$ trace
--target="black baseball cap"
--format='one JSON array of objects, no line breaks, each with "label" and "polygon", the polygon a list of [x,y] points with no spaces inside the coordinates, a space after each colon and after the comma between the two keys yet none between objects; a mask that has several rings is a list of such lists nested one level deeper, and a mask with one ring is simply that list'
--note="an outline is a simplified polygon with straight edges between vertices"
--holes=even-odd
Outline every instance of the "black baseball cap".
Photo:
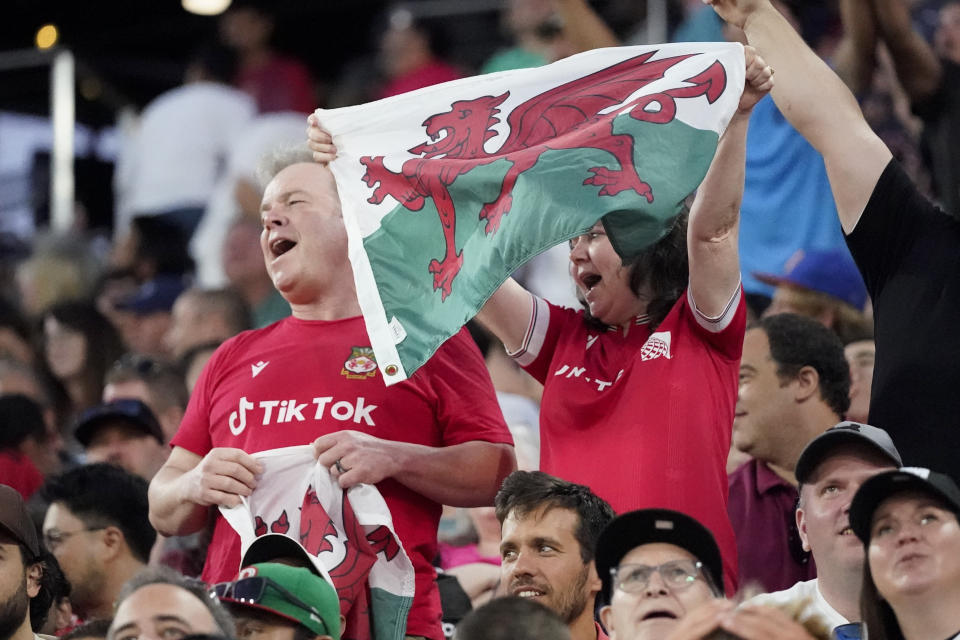
[{"label": "black baseball cap", "polygon": [[622,514],[609,523],[598,539],[595,560],[597,571],[602,582],[602,595],[608,603],[613,591],[611,569],[616,568],[624,556],[638,546],[651,543],[669,543],[687,550],[703,564],[710,579],[717,590],[723,591],[723,575],[721,554],[714,538],[710,531],[694,518],[676,511],[664,509],[642,509]]},{"label": "black baseball cap", "polygon": [[280,533],[267,533],[254,539],[243,553],[240,566],[241,569],[255,564],[274,563],[281,559],[293,559],[300,566],[307,568],[317,575],[324,578],[324,574],[317,568],[317,560],[309,554],[301,544],[291,537]]},{"label": "black baseball cap", "polygon": [[890,460],[892,464],[898,468],[902,466],[902,459],[889,434],[883,429],[869,425],[845,420],[832,427],[809,442],[801,453],[796,466],[795,475],[800,484],[806,484],[818,465],[833,453],[840,444],[861,444],[866,445]]},{"label": "black baseball cap", "polygon": [[11,536],[15,540],[27,547],[31,554],[35,557],[40,555],[40,545],[35,527],[26,509],[23,498],[19,492],[9,486],[0,484],[0,528]]},{"label": "black baseball cap", "polygon": [[121,421],[153,437],[163,444],[164,436],[158,420],[148,406],[139,400],[124,398],[96,406],[84,411],[78,419],[74,429],[74,437],[84,448],[88,446],[98,428],[108,422]]},{"label": "black baseball cap", "polygon": [[925,468],[915,467],[904,467],[899,469],[881,473],[870,478],[863,483],[855,495],[850,508],[849,519],[852,530],[865,545],[869,543],[871,526],[874,513],[883,501],[893,495],[907,491],[916,491],[933,496],[945,502],[948,508],[960,518],[960,490],[954,480],[948,476]]}]

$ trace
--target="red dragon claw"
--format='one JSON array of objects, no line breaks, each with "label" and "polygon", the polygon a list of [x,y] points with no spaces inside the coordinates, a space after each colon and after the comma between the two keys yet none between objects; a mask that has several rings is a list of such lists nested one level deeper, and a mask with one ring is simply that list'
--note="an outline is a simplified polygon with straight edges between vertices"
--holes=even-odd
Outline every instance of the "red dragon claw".
[{"label": "red dragon claw", "polygon": [[587,170],[594,174],[583,181],[584,185],[602,186],[598,195],[605,196],[613,196],[625,190],[634,190],[649,202],[653,202],[653,197],[649,185],[638,178],[630,172],[609,169],[605,167],[593,167]]},{"label": "red dragon claw", "polygon": [[502,217],[511,211],[512,203],[512,193],[509,192],[502,195],[492,202],[484,205],[481,209],[479,216],[479,220],[486,220],[485,230],[485,234],[490,235],[498,230]]},{"label": "red dragon claw", "polygon": [[452,282],[458,273],[463,263],[462,251],[454,256],[447,256],[442,263],[435,259],[431,260],[428,268],[429,272],[434,274],[434,290],[441,289],[441,299],[444,300],[450,295]]}]

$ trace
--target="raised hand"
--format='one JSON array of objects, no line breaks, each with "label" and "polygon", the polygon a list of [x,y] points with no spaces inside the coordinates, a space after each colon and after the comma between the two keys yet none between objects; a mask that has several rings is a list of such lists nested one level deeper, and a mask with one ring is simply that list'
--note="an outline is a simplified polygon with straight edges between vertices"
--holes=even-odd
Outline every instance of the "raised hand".
[{"label": "raised hand", "polygon": [[774,81],[773,79],[774,71],[756,51],[754,47],[745,44],[744,49],[746,73],[744,89],[737,109],[742,112],[748,111],[773,88]]},{"label": "raised hand", "polygon": [[769,0],[702,0],[703,3],[712,6],[718,15],[727,22],[736,26],[743,28],[749,16],[758,10],[764,7],[771,7]]},{"label": "raised hand", "polygon": [[313,153],[314,160],[322,164],[326,164],[336,158],[337,150],[333,143],[331,134],[322,127],[319,120],[315,114],[311,114],[308,118],[308,126],[306,131],[308,140],[308,146]]}]

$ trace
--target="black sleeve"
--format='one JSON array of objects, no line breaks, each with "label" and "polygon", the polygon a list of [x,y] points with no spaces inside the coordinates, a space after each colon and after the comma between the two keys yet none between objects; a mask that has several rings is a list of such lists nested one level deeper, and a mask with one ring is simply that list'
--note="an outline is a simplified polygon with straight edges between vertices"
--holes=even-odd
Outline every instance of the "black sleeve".
[{"label": "black sleeve", "polygon": [[853,231],[846,236],[846,242],[862,274],[871,298],[876,299],[891,275],[902,268],[905,258],[909,255],[920,238],[941,233],[956,234],[956,222],[921,194],[896,160],[891,160],[881,175],[867,204]]}]

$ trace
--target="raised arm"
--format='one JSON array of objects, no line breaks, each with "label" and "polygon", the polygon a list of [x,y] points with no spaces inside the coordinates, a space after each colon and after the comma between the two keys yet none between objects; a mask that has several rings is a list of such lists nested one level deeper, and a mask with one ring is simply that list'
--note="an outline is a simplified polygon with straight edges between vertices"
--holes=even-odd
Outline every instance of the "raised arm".
[{"label": "raised arm", "polygon": [[866,122],[854,97],[836,74],[809,48],[781,14],[766,0],[702,0],[712,6],[723,19],[744,29],[749,42],[776,72],[777,83],[771,94],[779,109],[792,125],[823,155],[842,227],[848,233],[853,230],[882,172],[891,158],[891,153]]},{"label": "raised arm", "polygon": [[920,34],[913,29],[911,19],[904,0],[870,0],[875,14],[880,35],[890,51],[897,78],[912,102],[917,103],[929,98],[938,90],[942,77],[942,69],[940,61],[933,49]]},{"label": "raised arm", "polygon": [[612,30],[594,10],[586,0],[554,0],[555,7],[564,24],[564,34],[577,53],[597,48],[618,46],[620,42]]},{"label": "raised arm", "polygon": [[840,0],[839,5],[843,34],[833,58],[834,67],[837,73],[855,95],[861,95],[870,88],[877,63],[876,55],[878,34],[874,10],[869,0]]},{"label": "raised arm", "polygon": [[688,249],[691,293],[699,311],[709,317],[719,317],[724,311],[740,281],[738,250],[739,211],[744,187],[746,133],[751,111],[757,102],[770,91],[773,81],[771,69],[751,46],[744,47],[746,70],[746,82],[739,106],[719,142],[716,153],[706,175],[697,192],[688,223]]}]

